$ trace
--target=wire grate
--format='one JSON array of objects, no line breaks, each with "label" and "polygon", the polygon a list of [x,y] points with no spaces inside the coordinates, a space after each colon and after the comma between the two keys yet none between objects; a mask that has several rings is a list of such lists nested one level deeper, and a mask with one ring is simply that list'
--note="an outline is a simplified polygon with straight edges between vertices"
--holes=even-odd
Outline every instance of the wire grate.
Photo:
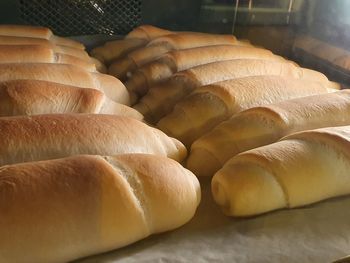
[{"label": "wire grate", "polygon": [[123,35],[129,32],[140,23],[141,17],[141,0],[20,0],[20,5],[21,19],[30,24],[44,26],[51,28],[56,34],[65,36],[70,35],[87,35],[96,34]]}]

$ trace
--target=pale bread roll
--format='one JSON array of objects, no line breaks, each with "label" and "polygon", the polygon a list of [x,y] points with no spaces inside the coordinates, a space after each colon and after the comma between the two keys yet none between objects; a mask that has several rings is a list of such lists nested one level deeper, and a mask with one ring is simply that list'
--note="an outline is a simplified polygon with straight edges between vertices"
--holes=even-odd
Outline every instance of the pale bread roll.
[{"label": "pale bread roll", "polygon": [[97,48],[92,49],[90,53],[92,57],[94,57],[103,63],[107,64],[107,65],[111,63],[113,60],[117,59],[134,50],[141,47],[145,46],[148,42],[147,40],[141,39],[132,38],[130,39],[125,39],[110,41],[106,42],[104,45],[96,47]]},{"label": "pale bread roll", "polygon": [[85,49],[84,45],[76,41],[66,38],[55,36],[51,30],[49,28],[33,26],[25,25],[0,25],[0,35],[5,36],[13,36],[22,37],[39,38],[46,39],[50,41],[55,44],[83,50]]},{"label": "pale bread roll", "polygon": [[78,49],[65,46],[56,45],[49,41],[45,39],[35,38],[24,37],[6,36],[1,36],[0,34],[0,45],[40,45],[47,46],[53,49],[56,53],[60,53],[74,56],[85,60],[90,61],[90,58],[86,51]]},{"label": "pale bread roll", "polygon": [[214,46],[210,46],[198,47],[187,49],[170,51],[161,56],[160,58],[155,61],[138,68],[127,81],[125,85],[130,92],[134,92],[139,96],[145,95],[151,86],[170,77],[175,73],[181,71],[197,66],[213,62],[237,59],[258,59],[282,61],[285,60],[283,58],[275,55],[270,50],[245,46],[227,45],[218,45]]},{"label": "pale bread roll", "polygon": [[67,54],[55,53],[51,47],[40,45],[0,45],[0,63],[52,63],[69,64],[77,66],[82,68],[88,71],[95,72],[96,68],[94,64],[85,60]]},{"label": "pale bread roll", "polygon": [[328,79],[322,73],[298,67],[291,63],[286,61],[274,61],[254,59],[234,59],[236,60],[220,61],[198,66],[175,74],[166,81],[152,87],[149,91],[134,108],[143,114],[146,120],[152,123],[159,121],[162,117],[171,112],[175,104],[181,100],[197,88],[201,86],[210,84],[221,81],[248,76],[267,75],[272,75],[292,77],[298,79],[315,80],[329,84]]},{"label": "pale bread roll", "polygon": [[220,82],[210,85],[198,88],[190,95],[176,105],[173,111],[158,122],[157,126],[167,134],[178,139],[187,146],[222,122],[238,112],[249,108],[295,98],[331,92],[326,85],[319,82],[276,76],[254,76]]},{"label": "pale bread roll", "polygon": [[110,157],[82,155],[61,159],[4,166],[0,171],[0,211],[7,211],[0,216],[0,244],[1,250],[0,261],[10,263],[26,262],[30,263],[47,262],[65,262],[125,246],[155,233],[172,230],[181,226],[192,218],[201,199],[200,185],[196,177],[189,171],[173,160],[163,157],[141,154],[128,154]]},{"label": "pale bread roll", "polygon": [[48,81],[85,88],[94,88],[102,91],[112,100],[126,105],[130,104],[130,97],[128,92],[122,83],[117,79],[111,76],[104,74],[88,72],[78,67],[72,65],[62,64],[38,63],[33,63],[13,64],[0,64],[0,82],[4,81],[21,79],[40,80]]},{"label": "pale bread roll", "polygon": [[50,82],[37,80],[12,80],[4,82],[0,82],[0,116],[33,115],[55,113],[99,113],[110,114],[130,117],[138,120],[142,120],[143,116],[135,110],[122,104],[116,103],[107,98],[101,91],[91,88],[82,88]]},{"label": "pale bread roll", "polygon": [[211,131],[194,142],[191,147],[191,152],[187,161],[187,168],[194,172],[198,176],[211,176],[224,165],[226,161],[241,152],[272,143],[289,134],[300,131],[325,127],[350,125],[350,90],[344,90],[328,94],[315,95],[283,101],[278,103],[252,108],[241,112],[235,115],[230,119],[220,124]]},{"label": "pale bread roll", "polygon": [[350,168],[350,154],[349,150],[350,144],[350,126],[341,126],[311,130],[291,135],[276,143],[254,149],[237,155],[228,161],[223,168],[216,173],[212,180],[212,191],[214,199],[226,215],[233,216],[251,216],[282,208],[293,208],[307,205],[338,196],[350,194],[350,178],[349,174]]},{"label": "pale bread roll", "polygon": [[123,153],[146,153],[166,156],[180,162],[187,156],[186,148],[177,140],[169,137],[159,130],[151,127],[137,120],[125,117],[119,116],[99,114],[49,114],[43,115],[8,117],[0,118],[0,136],[2,139],[2,146],[0,150],[0,165],[23,162],[60,158],[73,155],[82,154],[90,154],[113,155]]}]

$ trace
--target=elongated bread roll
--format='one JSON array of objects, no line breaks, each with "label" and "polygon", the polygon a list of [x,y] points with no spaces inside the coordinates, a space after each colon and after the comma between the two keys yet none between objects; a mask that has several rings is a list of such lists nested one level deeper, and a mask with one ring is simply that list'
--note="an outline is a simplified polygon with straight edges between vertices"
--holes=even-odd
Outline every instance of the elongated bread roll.
[{"label": "elongated bread roll", "polygon": [[40,45],[47,46],[53,49],[56,53],[60,53],[74,56],[85,60],[90,61],[90,58],[86,51],[69,47],[64,46],[56,45],[49,41],[45,39],[35,38],[23,37],[5,36],[1,36],[0,34],[0,45]]},{"label": "elongated bread roll", "polygon": [[181,226],[192,218],[201,199],[200,186],[195,176],[176,162],[168,158],[143,154],[128,154],[110,157],[82,155],[61,159],[5,166],[0,169],[0,211],[3,211],[0,218],[0,244],[1,250],[0,261],[9,263],[26,262],[30,263],[47,262],[67,262],[75,259],[125,246],[152,234],[172,230]]},{"label": "elongated bread roll", "polygon": [[59,63],[75,65],[92,72],[96,71],[96,68],[94,64],[85,60],[66,54],[56,53],[50,48],[46,46],[38,45],[0,45],[0,63]]},{"label": "elongated bread roll", "polygon": [[174,32],[164,29],[150,25],[142,25],[134,29],[125,36],[125,39],[143,39],[149,41],[155,39],[155,38],[171,34],[174,34]]},{"label": "elongated bread roll", "polygon": [[137,120],[125,117],[99,114],[49,114],[47,115],[41,115],[14,117],[6,117],[0,118],[0,135],[2,139],[2,146],[0,150],[0,165],[15,163],[59,158],[79,154],[90,154],[113,155],[121,153],[146,153],[167,156],[178,161],[182,161],[186,156],[186,148],[177,140],[169,137],[159,130],[151,127]]},{"label": "elongated bread roll", "polygon": [[267,75],[272,75],[292,77],[298,79],[305,79],[316,80],[322,82],[329,83],[328,79],[321,73],[306,69],[300,68],[291,63],[282,61],[257,60],[252,59],[220,61],[198,66],[178,73],[173,76],[168,80],[153,87],[149,91],[134,108],[141,112],[149,122],[156,122],[162,117],[169,113],[173,109],[174,105],[197,88],[201,86],[210,84],[221,81],[248,76]]},{"label": "elongated bread roll", "polygon": [[191,48],[204,46],[219,45],[225,44],[230,45],[248,45],[244,42],[239,42],[233,35],[218,35],[202,33],[188,32],[180,32],[180,33],[169,35],[163,37],[157,38],[149,43],[146,47],[138,49],[127,55],[127,57],[114,62],[109,68],[109,73],[112,75],[122,79],[129,75],[138,67],[155,60],[170,50],[178,50]]},{"label": "elongated bread roll", "polygon": [[300,131],[325,127],[348,125],[350,124],[350,90],[344,90],[328,94],[316,95],[284,101],[282,102],[253,108],[240,112],[227,121],[223,122],[208,133],[194,142],[191,147],[191,152],[187,161],[187,167],[198,176],[211,176],[223,166],[225,162],[237,154],[254,148],[272,143],[289,134]]},{"label": "elongated bread roll", "polygon": [[218,45],[216,46],[209,46],[199,47],[181,50],[176,50],[168,52],[155,61],[147,64],[139,68],[134,72],[133,72],[131,77],[125,84],[128,90],[135,93],[139,96],[145,95],[151,86],[168,78],[176,72],[186,70],[193,67],[213,62],[237,59],[258,59],[282,61],[285,60],[283,58],[275,55],[270,51],[265,49],[244,46],[228,45]]},{"label": "elongated bread roll", "polygon": [[15,64],[0,64],[0,81],[16,80],[20,79],[41,80],[48,81],[85,88],[94,88],[103,91],[106,95],[108,97],[114,101],[124,104],[129,104],[130,102],[129,93],[121,82],[117,79],[111,76],[104,74],[88,72],[78,67],[72,65],[62,64],[38,63],[31,63]]},{"label": "elongated bread roll", "polygon": [[330,92],[327,86],[319,82],[295,79],[277,76],[255,76],[220,82],[211,85],[200,87],[185,99],[176,105],[173,111],[158,122],[157,126],[170,136],[177,138],[187,146],[191,145],[193,141],[197,139],[231,116],[243,110],[253,107],[305,96]]},{"label": "elongated bread roll", "polygon": [[148,42],[147,40],[134,38],[132,38],[128,39],[116,40],[107,42],[102,46],[97,47],[91,50],[90,55],[91,53],[91,56],[108,65],[109,64],[114,60],[119,58],[128,53],[138,48],[145,46]]},{"label": "elongated bread roll", "polygon": [[55,36],[49,28],[32,26],[24,25],[0,25],[0,35],[5,36],[15,36],[22,37],[39,38],[46,39],[57,45],[67,46],[72,48],[84,50],[85,49],[84,45],[76,41],[70,39],[57,36]]},{"label": "elongated bread roll", "polygon": [[85,88],[80,88],[51,82],[36,80],[11,80],[13,81],[0,82],[0,116],[33,115],[55,113],[98,113],[111,114],[125,116],[137,119],[142,120],[143,116],[135,110],[122,104],[116,103],[107,98],[102,92],[95,89]]},{"label": "elongated bread roll", "polygon": [[171,47],[164,45],[158,45],[156,46],[148,46],[137,49],[131,52],[125,56],[115,61],[110,65],[108,69],[108,73],[124,81],[134,70],[143,65],[151,61],[156,59],[171,49]]},{"label": "elongated bread roll", "polygon": [[247,43],[238,41],[233,35],[213,34],[193,32],[181,32],[176,34],[172,34],[160,37],[153,40],[148,44],[149,46],[153,45],[157,46],[158,45],[166,45],[171,47],[177,50],[195,47],[215,45],[221,45],[225,44],[232,45],[232,44],[251,45]]},{"label": "elongated bread roll", "polygon": [[292,208],[311,204],[328,198],[350,194],[350,178],[349,174],[350,168],[349,158],[350,136],[350,126],[341,126],[307,131],[291,135],[279,142],[258,148],[239,154],[228,161],[223,168],[216,173],[212,181],[212,192],[215,200],[222,208],[225,214],[232,216],[251,216],[282,208]]}]

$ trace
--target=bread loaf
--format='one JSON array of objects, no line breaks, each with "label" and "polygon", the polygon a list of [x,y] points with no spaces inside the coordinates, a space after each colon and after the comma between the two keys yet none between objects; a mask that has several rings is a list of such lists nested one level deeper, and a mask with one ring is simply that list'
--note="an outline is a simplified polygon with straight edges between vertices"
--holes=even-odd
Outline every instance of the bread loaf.
[{"label": "bread loaf", "polygon": [[217,82],[241,77],[263,75],[272,75],[292,77],[298,79],[307,79],[316,80],[322,82],[329,83],[326,77],[321,73],[316,72],[298,67],[289,62],[248,59],[237,60],[220,61],[198,66],[178,73],[174,75],[168,80],[153,87],[149,91],[134,108],[141,112],[149,122],[156,122],[162,117],[169,113],[173,109],[174,105],[200,86],[211,84]]},{"label": "bread loaf", "polygon": [[76,41],[66,38],[55,36],[49,28],[40,27],[25,25],[0,25],[0,35],[5,36],[28,37],[33,38],[37,38],[46,39],[50,41],[54,44],[70,47],[72,48],[84,50],[85,49],[84,45]]},{"label": "bread loaf", "polygon": [[155,46],[148,46],[137,49],[131,52],[125,56],[115,61],[110,65],[108,69],[108,73],[122,80],[126,80],[127,77],[130,76],[133,71],[139,67],[151,61],[156,59],[171,49],[171,48],[165,45],[159,45]]},{"label": "bread loaf", "polygon": [[220,123],[241,111],[253,107],[310,95],[326,93],[330,91],[326,86],[319,82],[295,79],[277,76],[254,76],[215,83],[211,85],[205,86],[198,88],[190,95],[185,99],[176,105],[173,111],[158,122],[157,126],[167,134],[176,138],[183,142],[186,146],[190,146],[192,142],[211,130]]},{"label": "bread loaf", "polygon": [[157,27],[150,25],[142,25],[134,29],[125,36],[125,39],[143,39],[147,41],[150,41],[158,37],[165,36],[163,35],[173,34],[174,32]]},{"label": "bread loaf", "polygon": [[276,143],[258,148],[239,154],[228,161],[223,168],[216,173],[212,181],[212,192],[215,200],[221,207],[225,214],[232,216],[251,216],[282,208],[293,208],[308,205],[328,198],[350,194],[350,178],[349,174],[350,168],[349,158],[350,136],[350,126],[341,126],[307,131],[291,135]]},{"label": "bread loaf", "polygon": [[194,32],[181,32],[176,34],[172,34],[160,37],[153,40],[148,44],[149,46],[153,45],[157,46],[158,45],[166,45],[176,50],[203,46],[220,45],[226,44],[230,45],[234,44],[235,45],[250,45],[245,42],[241,42],[236,39],[233,35],[215,34],[200,33]]},{"label": "bread loaf", "polygon": [[82,59],[66,54],[56,53],[50,48],[46,46],[38,45],[0,45],[0,63],[58,63],[75,65],[92,72],[96,71],[96,68],[94,64]]},{"label": "bread loaf", "polygon": [[0,118],[0,135],[2,139],[2,146],[0,150],[0,165],[15,163],[59,158],[79,154],[90,154],[113,155],[123,153],[146,153],[167,156],[178,161],[182,161],[186,155],[186,149],[178,140],[168,137],[164,133],[141,122],[130,118],[118,116],[98,114],[49,114],[47,115],[37,115],[29,117],[25,116],[17,117],[6,117]]},{"label": "bread loaf", "polygon": [[3,81],[23,79],[40,80],[48,81],[85,88],[94,88],[103,91],[106,95],[108,97],[114,101],[124,104],[129,104],[130,102],[129,94],[123,84],[117,79],[108,75],[88,72],[78,67],[72,65],[60,64],[38,63],[30,64],[32,63],[24,63],[22,64],[0,64],[0,82]]},{"label": "bread loaf", "polygon": [[142,120],[143,116],[135,110],[125,105],[116,103],[107,98],[102,92],[95,89],[85,88],[80,88],[51,82],[36,80],[11,80],[13,81],[0,82],[0,116],[32,115],[54,113],[100,113],[118,115],[130,117],[135,119]]},{"label": "bread loaf", "polygon": [[114,60],[120,58],[130,52],[138,48],[145,46],[148,42],[148,41],[143,39],[129,38],[131,39],[126,39],[110,41],[105,43],[103,46],[99,46],[91,50],[90,55],[91,53],[91,56],[108,65],[109,64]]},{"label": "bread loaf", "polygon": [[0,34],[0,45],[41,45],[49,47],[53,49],[55,53],[60,53],[70,55],[86,60],[90,62],[90,58],[86,51],[74,48],[64,46],[56,45],[49,41],[45,39],[35,38],[24,37],[2,36]]},{"label": "bread loaf", "polygon": [[163,81],[175,73],[181,71],[197,66],[213,62],[237,59],[258,59],[282,61],[285,60],[283,58],[275,55],[269,50],[244,46],[228,45],[219,45],[215,46],[206,46],[180,50],[176,50],[168,52],[155,61],[147,64],[137,69],[127,81],[125,84],[128,90],[135,93],[139,96],[145,95],[151,86],[158,82]]},{"label": "bread loaf", "polygon": [[272,143],[289,134],[300,131],[325,127],[334,126],[350,125],[350,90],[344,90],[328,94],[315,95],[283,101],[282,102],[253,108],[243,111],[235,115],[230,119],[222,123],[205,135],[194,142],[191,147],[191,152],[187,161],[187,167],[198,176],[211,176],[224,165],[226,161],[241,152]]},{"label": "bread loaf", "polygon": [[61,159],[4,166],[0,171],[0,209],[2,213],[0,219],[0,261],[9,263],[26,262],[30,263],[47,262],[66,262],[79,258],[125,246],[152,234],[172,230],[188,222],[193,216],[201,198],[199,182],[195,176],[176,162],[168,158],[142,154],[128,154],[109,157],[83,155]]},{"label": "bread loaf", "polygon": [[244,42],[239,42],[233,35],[218,35],[201,33],[187,32],[180,32],[180,33],[169,35],[155,39],[149,43],[146,47],[138,49],[130,53],[126,57],[112,63],[109,69],[109,73],[114,76],[124,80],[126,76],[131,74],[136,68],[146,64],[147,63],[155,60],[170,50],[178,50],[191,48],[204,46],[219,45],[223,44],[232,45],[248,45]]}]

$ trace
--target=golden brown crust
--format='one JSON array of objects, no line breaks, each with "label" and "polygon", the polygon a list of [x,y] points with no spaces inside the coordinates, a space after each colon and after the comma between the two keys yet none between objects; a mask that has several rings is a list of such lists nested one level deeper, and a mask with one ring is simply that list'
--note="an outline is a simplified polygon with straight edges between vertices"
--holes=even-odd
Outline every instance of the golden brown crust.
[{"label": "golden brown crust", "polygon": [[[171,112],[175,105],[198,87],[222,81],[250,76],[270,75],[292,77],[297,79],[314,80],[321,81],[326,87],[330,83],[323,74],[297,67],[291,63],[286,61],[274,61],[254,59],[237,59],[233,60],[214,62],[194,67],[190,69],[176,73],[165,82],[154,86],[155,88],[151,88],[147,94],[141,99],[137,108],[142,108],[148,111],[142,112],[145,117],[148,116],[155,121],[159,121],[160,118]],[[166,109],[164,109],[164,105],[166,103]],[[178,79],[178,85],[176,79]],[[197,85],[192,85],[194,83]]]},{"label": "golden brown crust", "polygon": [[85,60],[91,60],[86,51],[79,49],[78,49],[65,46],[56,45],[46,39],[34,38],[26,37],[4,36],[0,36],[0,45],[41,45],[52,48],[56,53],[61,53],[70,55],[78,57]]},{"label": "golden brown crust", "polygon": [[73,65],[41,63],[24,63],[20,64],[0,64],[0,81],[15,80],[21,79],[40,80],[48,81],[85,88],[94,88],[103,91],[108,97],[117,102],[125,104],[129,104],[129,95],[123,84],[117,79],[108,75],[96,73],[91,73]]},{"label": "golden brown crust", "polygon": [[164,133],[141,122],[133,119],[119,116],[96,114],[49,114],[47,115],[39,115],[28,117],[18,117],[4,118],[0,119],[0,132],[3,139],[0,157],[0,164],[15,163],[26,161],[41,160],[57,158],[78,154],[101,154],[112,155],[120,153],[149,153],[159,155],[167,156],[181,162],[186,156],[186,151],[184,146],[175,139],[168,137]]},{"label": "golden brown crust", "polygon": [[37,38],[50,39],[53,33],[52,32],[49,28],[43,27],[24,25],[8,25],[2,24],[4,25],[0,25],[0,35],[3,36],[11,36],[26,37]]},{"label": "golden brown crust", "polygon": [[157,27],[150,25],[142,25],[129,32],[125,37],[126,39],[131,38],[138,38],[145,39],[149,41],[155,39],[155,38],[170,34],[173,34],[174,32]]},{"label": "golden brown crust", "polygon": [[[282,137],[298,131],[320,128],[330,126],[338,126],[350,124],[350,90],[344,90],[338,92],[304,97],[253,108],[240,112],[227,121],[222,123],[205,135],[194,142],[191,147],[191,151],[187,163],[189,169],[199,176],[212,176],[217,170],[221,168],[228,159],[241,152],[265,145],[275,142]],[[206,163],[206,169],[202,169],[201,162]]]},{"label": "golden brown crust", "polygon": [[271,51],[257,48],[232,45],[218,45],[214,46],[210,46],[198,47],[180,50],[175,50],[167,52],[158,59],[139,68],[132,74],[131,78],[127,81],[126,85],[129,90],[136,91],[141,96],[145,95],[148,90],[155,84],[168,78],[176,72],[186,70],[193,67],[213,62],[244,58],[245,59],[261,59],[283,61],[283,59],[274,55]]},{"label": "golden brown crust", "polygon": [[233,216],[250,216],[282,208],[292,208],[307,205],[329,198],[344,195],[350,193],[348,172],[350,168],[348,160],[350,156],[350,126],[332,127],[306,131],[291,135],[276,143],[254,149],[240,154],[229,160],[222,169],[217,172],[212,181],[214,199],[221,205],[227,214]]},{"label": "golden brown crust", "polygon": [[190,146],[194,140],[208,132],[222,121],[241,111],[252,107],[310,95],[320,94],[329,92],[327,88],[322,85],[322,83],[275,76],[253,76],[220,82],[210,85],[197,88],[194,92],[176,105],[173,111],[158,122],[157,126],[168,134],[182,141],[186,146]]},{"label": "golden brown crust", "polygon": [[86,89],[51,82],[34,80],[13,80],[0,83],[0,116],[31,115],[53,113],[98,113],[104,102],[105,98],[104,94],[98,90],[86,88]]},{"label": "golden brown crust", "polygon": [[149,45],[154,45],[165,44],[177,50],[182,49],[203,46],[217,45],[224,44],[238,44],[237,39],[232,35],[208,34],[204,33],[184,32],[179,32],[181,33],[173,34],[157,38],[149,43]]},{"label": "golden brown crust", "polygon": [[138,48],[145,46],[148,42],[147,40],[139,39],[123,39],[119,40],[116,40],[107,42],[103,45],[92,49],[90,53],[92,57],[94,57],[104,63],[109,64],[114,60],[118,59],[130,52]]},{"label": "golden brown crust", "polygon": [[5,166],[0,169],[0,209],[7,212],[0,217],[0,233],[2,237],[11,235],[11,239],[0,239],[0,243],[2,250],[1,259],[6,262],[66,262],[82,257],[115,249],[129,244],[146,237],[150,234],[174,229],[189,221],[196,209],[200,200],[200,190],[199,183],[195,176],[176,162],[166,158],[150,155],[134,154],[109,157],[81,155],[62,159]]},{"label": "golden brown crust", "polygon": [[0,35],[3,36],[7,36],[24,37],[33,38],[46,39],[50,41],[54,44],[71,47],[77,49],[85,50],[84,49],[86,48],[82,44],[76,41],[66,38],[55,36],[49,28],[35,26],[23,25],[0,25]]}]

